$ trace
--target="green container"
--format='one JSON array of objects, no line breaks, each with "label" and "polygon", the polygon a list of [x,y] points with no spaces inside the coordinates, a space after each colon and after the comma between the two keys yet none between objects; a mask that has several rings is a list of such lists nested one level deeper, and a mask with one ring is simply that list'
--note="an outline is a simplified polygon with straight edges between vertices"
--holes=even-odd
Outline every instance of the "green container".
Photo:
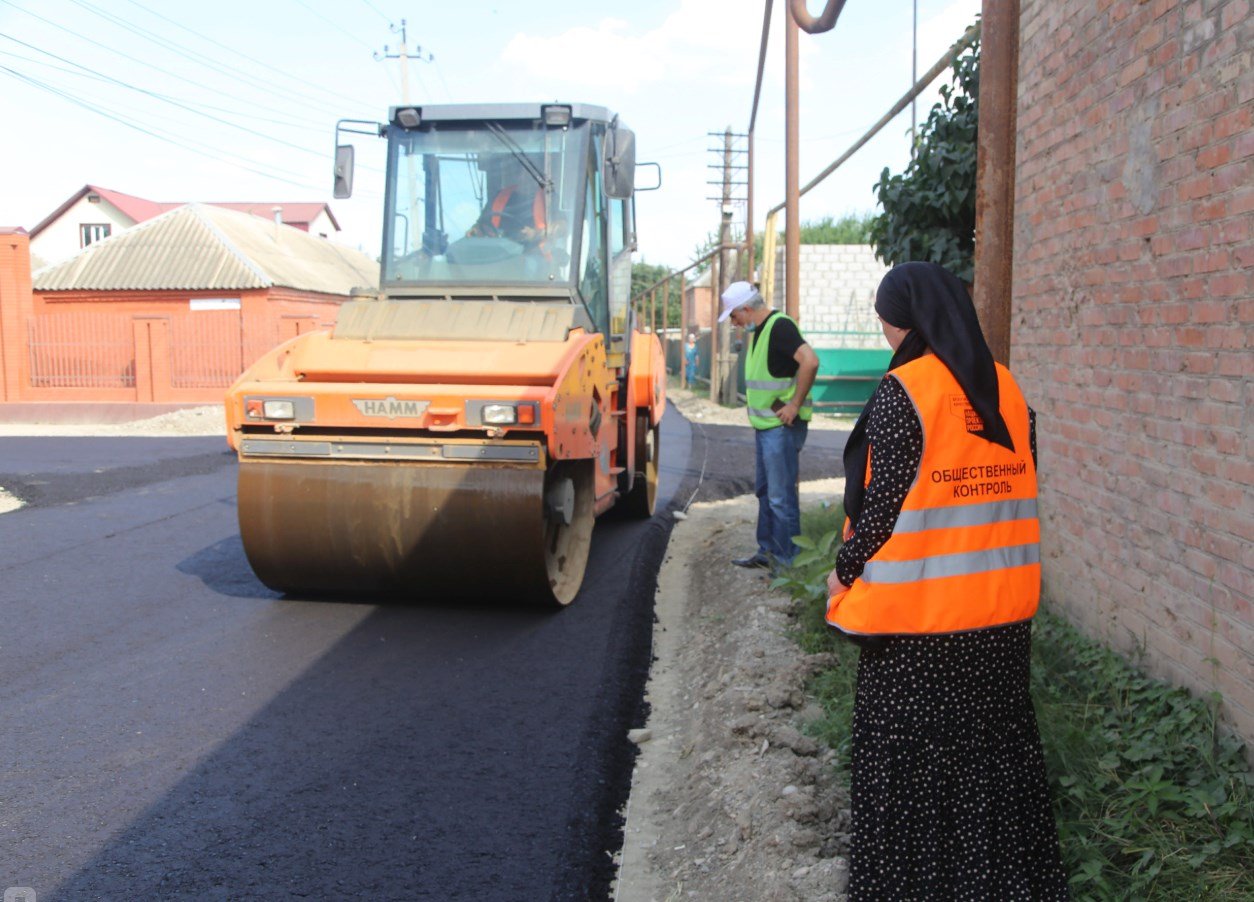
[{"label": "green container", "polygon": [[812,393],[815,409],[822,412],[855,414],[860,413],[886,371],[893,352],[886,348],[818,348],[819,370]]}]

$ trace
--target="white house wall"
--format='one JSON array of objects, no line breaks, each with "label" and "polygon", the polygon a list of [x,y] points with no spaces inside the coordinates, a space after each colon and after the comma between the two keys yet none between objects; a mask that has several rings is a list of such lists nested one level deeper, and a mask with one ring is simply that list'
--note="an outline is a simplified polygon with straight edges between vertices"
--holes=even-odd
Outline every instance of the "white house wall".
[{"label": "white house wall", "polygon": [[37,257],[46,265],[62,262],[81,251],[80,236],[80,226],[84,224],[109,224],[112,230],[111,234],[115,235],[133,226],[135,222],[102,197],[97,203],[90,202],[85,195],[30,240],[31,257]]}]

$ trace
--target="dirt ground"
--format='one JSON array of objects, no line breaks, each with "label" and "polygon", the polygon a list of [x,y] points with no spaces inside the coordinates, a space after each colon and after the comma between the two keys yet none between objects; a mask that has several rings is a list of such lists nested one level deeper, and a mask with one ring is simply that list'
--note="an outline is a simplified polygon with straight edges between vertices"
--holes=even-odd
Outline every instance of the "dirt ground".
[{"label": "dirt ground", "polygon": [[[834,779],[833,752],[819,748],[804,732],[805,723],[821,715],[802,690],[807,678],[826,663],[823,656],[803,656],[787,633],[790,598],[770,588],[766,572],[732,567],[728,560],[753,532],[757,500],[743,496],[693,505],[675,525],[659,579],[654,634],[654,664],[646,693],[652,711],[645,729],[634,732],[640,751],[624,816],[627,823],[614,902],[676,902],[689,899],[713,902],[833,902],[846,898],[849,801]],[[224,434],[222,408],[211,404],[132,423],[106,425],[0,424],[0,435],[108,435],[163,436]],[[722,408],[691,392],[672,389],[669,397],[681,414],[694,423],[745,426],[744,411]],[[803,506],[841,496],[842,479],[803,484]],[[811,429],[849,429],[851,420],[815,417]],[[0,487],[0,513],[20,505]]]},{"label": "dirt ground", "polygon": [[[728,549],[753,530],[757,502],[750,497],[694,505],[673,532],[659,581],[654,636],[655,660],[647,691],[652,713],[643,733],[629,802],[616,902],[670,902],[680,900],[834,902],[845,898],[849,822],[848,797],[834,780],[833,751],[820,749],[804,732],[804,724],[822,713],[802,692],[806,679],[825,663],[825,656],[803,656],[787,633],[790,598],[771,589],[764,571],[747,571],[728,564]],[[815,504],[844,490],[840,479],[803,485],[803,504]]]}]

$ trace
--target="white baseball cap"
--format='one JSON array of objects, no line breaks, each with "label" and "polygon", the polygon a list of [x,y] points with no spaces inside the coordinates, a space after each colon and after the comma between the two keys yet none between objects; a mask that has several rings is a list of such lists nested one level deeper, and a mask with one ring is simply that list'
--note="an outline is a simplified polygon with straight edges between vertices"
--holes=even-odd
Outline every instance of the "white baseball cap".
[{"label": "white baseball cap", "polygon": [[730,284],[721,296],[722,307],[718,322],[725,322],[734,310],[742,306],[761,299],[761,295],[753,285],[746,281],[738,281]]}]

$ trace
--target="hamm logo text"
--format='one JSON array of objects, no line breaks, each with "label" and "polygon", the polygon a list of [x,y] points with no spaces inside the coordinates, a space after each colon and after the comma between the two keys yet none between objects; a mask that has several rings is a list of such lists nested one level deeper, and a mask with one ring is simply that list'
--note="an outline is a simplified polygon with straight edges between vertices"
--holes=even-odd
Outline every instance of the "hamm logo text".
[{"label": "hamm logo text", "polygon": [[398,400],[392,396],[384,399],[352,399],[352,403],[363,416],[374,417],[382,417],[390,419],[401,417],[422,417],[429,405],[428,401]]}]

